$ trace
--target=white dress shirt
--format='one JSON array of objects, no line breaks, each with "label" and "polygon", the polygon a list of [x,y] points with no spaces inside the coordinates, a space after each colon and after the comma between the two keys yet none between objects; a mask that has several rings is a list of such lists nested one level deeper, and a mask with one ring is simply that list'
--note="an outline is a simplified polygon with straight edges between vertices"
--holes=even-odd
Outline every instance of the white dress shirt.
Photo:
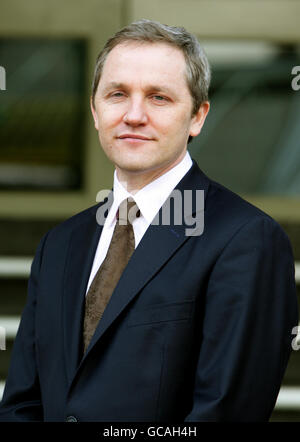
[{"label": "white dress shirt", "polygon": [[113,202],[106,219],[103,228],[96,251],[92,268],[87,288],[87,292],[95,275],[106,256],[116,223],[116,215],[121,202],[130,197],[134,199],[140,211],[140,216],[134,219],[132,224],[135,238],[135,248],[137,247],[143,236],[154,218],[170,194],[179,182],[188,171],[192,165],[192,161],[188,150],[182,161],[167,172],[145,186],[133,195],[128,192],[118,179],[116,169],[114,173],[113,198]]}]

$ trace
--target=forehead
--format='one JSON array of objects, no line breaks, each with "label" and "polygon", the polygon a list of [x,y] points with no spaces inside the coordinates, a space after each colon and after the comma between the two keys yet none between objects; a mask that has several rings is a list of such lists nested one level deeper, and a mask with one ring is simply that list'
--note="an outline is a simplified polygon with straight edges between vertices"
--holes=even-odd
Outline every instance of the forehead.
[{"label": "forehead", "polygon": [[169,44],[164,43],[132,42],[131,41],[122,43],[113,48],[108,55],[104,64],[100,82],[115,81],[123,82],[132,80],[142,82],[162,81],[160,82],[179,83],[186,84],[186,63],[184,55],[180,49]]}]

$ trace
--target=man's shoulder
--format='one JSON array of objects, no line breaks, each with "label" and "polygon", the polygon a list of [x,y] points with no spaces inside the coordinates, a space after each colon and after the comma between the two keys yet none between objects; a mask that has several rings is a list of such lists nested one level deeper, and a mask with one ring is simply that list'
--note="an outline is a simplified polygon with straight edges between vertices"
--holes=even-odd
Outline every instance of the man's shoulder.
[{"label": "man's shoulder", "polygon": [[290,240],[283,228],[274,218],[239,195],[218,182],[214,181],[207,177],[209,181],[209,185],[204,210],[204,233],[209,244],[220,250],[225,250],[228,244],[233,244],[251,249],[268,248],[271,250],[275,243],[282,247],[282,252],[287,251],[290,256],[292,256],[292,249]]},{"label": "man's shoulder", "polygon": [[70,234],[74,230],[85,224],[94,223],[96,224],[97,220],[96,219],[96,214],[100,204],[98,203],[75,214],[64,220],[53,227],[48,233],[48,235],[52,236],[57,236],[66,235]]},{"label": "man's shoulder", "polygon": [[206,212],[210,218],[214,218],[218,220],[218,224],[220,228],[228,229],[233,232],[238,230],[244,226],[254,224],[263,224],[268,225],[269,229],[273,230],[273,229],[281,231],[285,236],[285,233],[278,222],[262,209],[251,203],[241,196],[223,185],[213,180],[209,179],[210,183],[209,189],[206,201]]},{"label": "man's shoulder", "polygon": [[252,218],[264,218],[276,222],[273,218],[261,209],[249,202],[242,196],[220,183],[216,181],[205,173],[199,166],[195,160],[193,160],[194,164],[191,170],[191,179],[198,189],[203,188],[205,191],[205,206],[206,212],[212,213],[222,219],[230,218],[243,221],[244,220],[248,220]]},{"label": "man's shoulder", "polygon": [[210,179],[210,183],[209,196],[213,198],[213,203],[218,210],[224,210],[227,214],[229,209],[233,213],[242,217],[266,217],[272,219],[270,215],[269,215],[260,208],[256,206],[248,201],[242,196],[226,187],[220,183]]}]

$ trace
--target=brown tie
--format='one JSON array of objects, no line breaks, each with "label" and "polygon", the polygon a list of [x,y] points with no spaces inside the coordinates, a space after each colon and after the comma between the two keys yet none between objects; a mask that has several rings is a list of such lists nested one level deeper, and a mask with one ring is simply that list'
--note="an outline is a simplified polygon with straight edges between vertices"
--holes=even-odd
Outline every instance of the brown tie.
[{"label": "brown tie", "polygon": [[118,211],[116,224],[107,254],[103,262],[99,268],[91,284],[86,296],[84,321],[83,330],[83,343],[85,352],[101,318],[108,302],[135,248],[134,234],[132,224],[133,219],[140,214],[135,202],[131,199],[127,199],[121,203]]}]

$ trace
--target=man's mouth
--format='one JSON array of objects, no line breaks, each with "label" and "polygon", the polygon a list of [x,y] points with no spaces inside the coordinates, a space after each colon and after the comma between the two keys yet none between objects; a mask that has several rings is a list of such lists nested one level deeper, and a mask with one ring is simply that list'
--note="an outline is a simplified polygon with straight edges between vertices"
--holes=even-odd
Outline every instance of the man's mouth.
[{"label": "man's mouth", "polygon": [[148,137],[140,134],[135,134],[125,133],[127,134],[123,134],[117,137],[120,139],[134,140],[138,140],[149,141],[152,139]]}]

